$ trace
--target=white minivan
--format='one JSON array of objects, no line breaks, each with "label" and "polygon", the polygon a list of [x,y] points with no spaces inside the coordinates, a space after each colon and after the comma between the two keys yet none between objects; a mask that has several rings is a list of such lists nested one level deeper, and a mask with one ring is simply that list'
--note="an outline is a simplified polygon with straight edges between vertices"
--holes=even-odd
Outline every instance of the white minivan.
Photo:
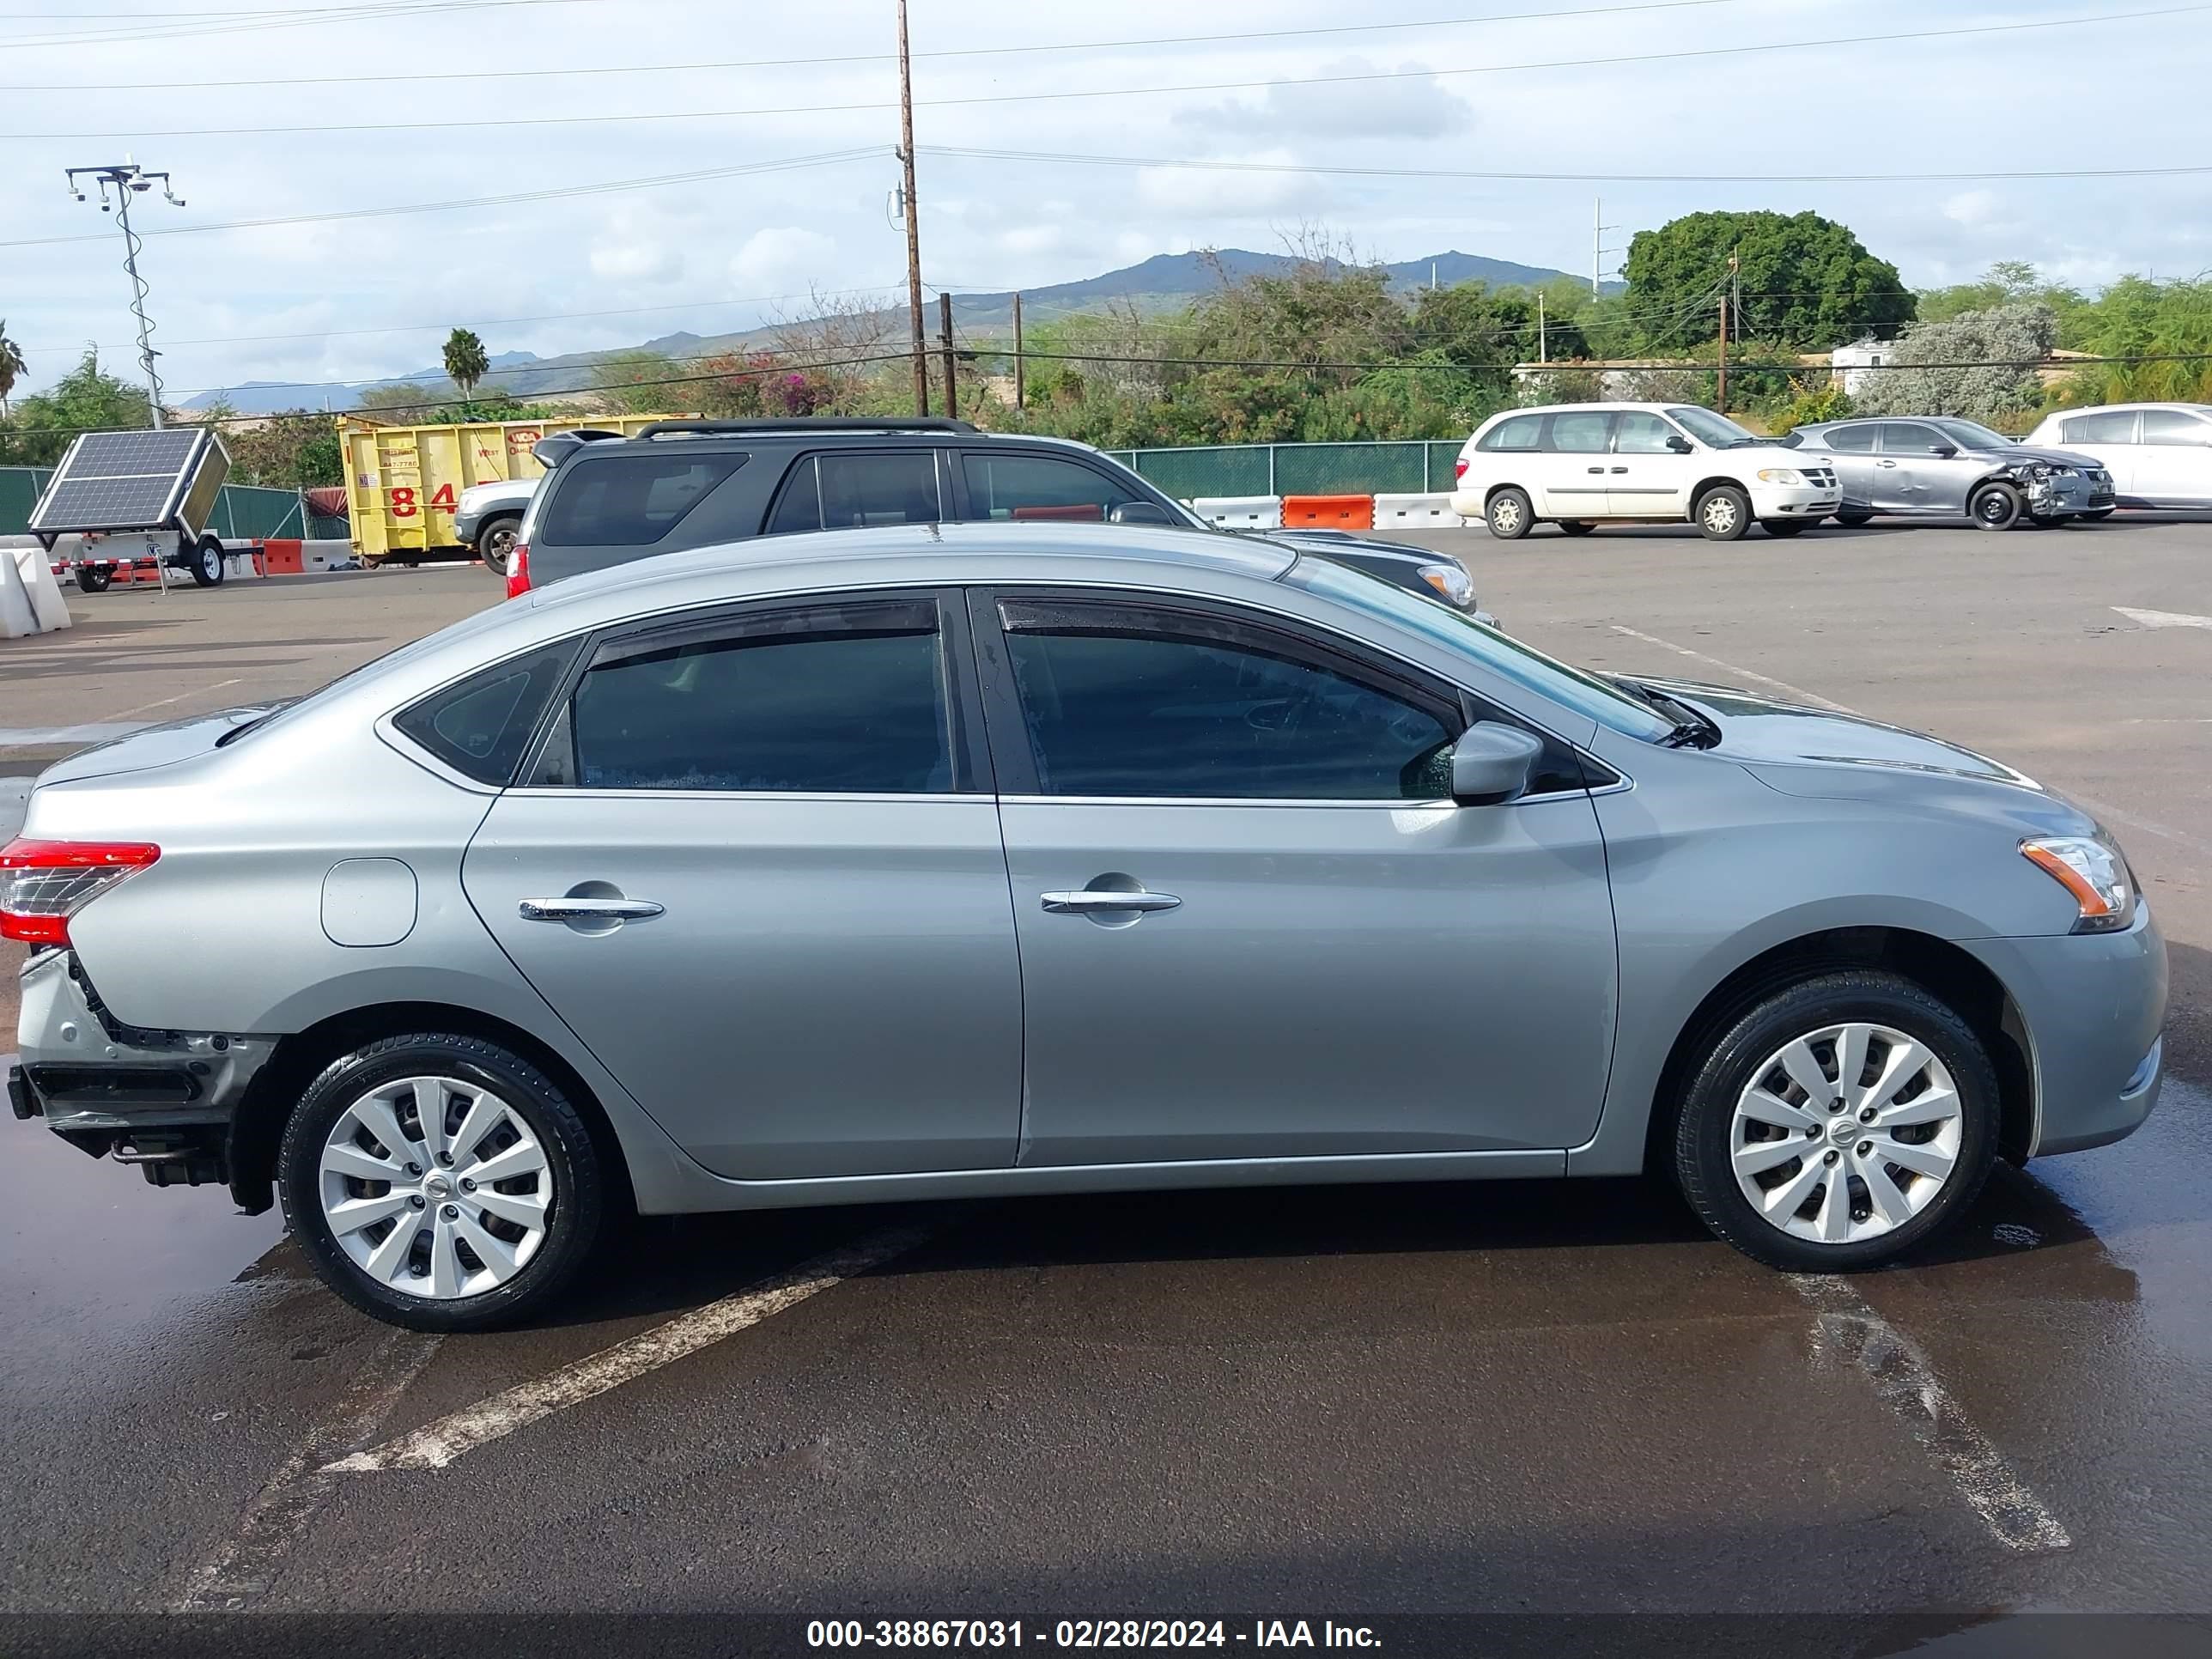
[{"label": "white minivan", "polygon": [[1792,536],[1837,512],[1841,501],[1836,471],[1826,455],[1790,451],[1703,408],[1677,404],[1608,403],[1508,410],[1492,417],[1474,433],[1459,456],[1451,508],[1465,518],[1483,518],[1496,538],[1517,540],[1539,523],[1553,523],[1570,536],[1587,533],[1601,522],[1693,522],[1710,540],[1736,540],[1755,522],[1773,535]]},{"label": "white minivan", "polygon": [[2185,404],[2136,404],[2059,411],[2046,417],[2027,441],[2030,445],[2060,446],[2093,456],[2111,471],[2119,507],[2195,509],[2212,507],[2212,405]]}]

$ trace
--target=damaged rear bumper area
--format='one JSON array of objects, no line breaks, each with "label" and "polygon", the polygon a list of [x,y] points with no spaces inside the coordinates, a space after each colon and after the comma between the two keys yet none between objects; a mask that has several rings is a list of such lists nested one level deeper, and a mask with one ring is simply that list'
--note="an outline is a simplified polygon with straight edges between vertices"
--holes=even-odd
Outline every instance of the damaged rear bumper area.
[{"label": "damaged rear bumper area", "polygon": [[140,1167],[149,1183],[158,1186],[230,1182],[228,1140],[234,1111],[276,1046],[275,1037],[150,1030],[122,1023],[105,1005],[72,951],[55,948],[32,957],[21,973],[20,1064],[9,1068],[6,1090],[16,1118],[42,1117],[55,1133],[94,1157],[106,1156]]}]

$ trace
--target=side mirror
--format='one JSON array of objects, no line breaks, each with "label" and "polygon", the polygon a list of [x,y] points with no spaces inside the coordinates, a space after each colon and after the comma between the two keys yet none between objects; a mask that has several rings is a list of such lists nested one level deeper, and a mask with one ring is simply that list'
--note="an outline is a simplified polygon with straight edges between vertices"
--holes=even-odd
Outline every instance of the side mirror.
[{"label": "side mirror", "polygon": [[1694,447],[1690,441],[1678,434],[1670,434],[1666,440],[1666,447],[1674,453],[1686,455],[1694,453]]},{"label": "side mirror", "polygon": [[1959,453],[1957,447],[1948,444],[1940,443],[1929,446],[1929,453],[1936,458],[1946,459],[1954,458]]},{"label": "side mirror", "polygon": [[1486,722],[1469,727],[1451,750],[1451,793],[1456,804],[1469,806],[1502,805],[1525,793],[1534,765],[1544,751],[1541,741],[1528,733],[1499,723]]},{"label": "side mirror", "polygon": [[1109,515],[1110,523],[1124,525],[1170,525],[1174,522],[1170,514],[1156,503],[1146,501],[1133,501],[1114,507]]}]

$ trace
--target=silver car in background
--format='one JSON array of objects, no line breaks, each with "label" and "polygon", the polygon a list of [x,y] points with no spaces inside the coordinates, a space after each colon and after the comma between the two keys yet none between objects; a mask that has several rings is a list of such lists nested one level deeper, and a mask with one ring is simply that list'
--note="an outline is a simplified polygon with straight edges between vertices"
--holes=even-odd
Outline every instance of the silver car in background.
[{"label": "silver car in background", "polygon": [[2029,447],[1974,422],[1949,417],[1886,418],[1850,419],[1798,428],[1783,441],[1790,446],[1831,456],[1841,485],[1844,506],[1835,517],[1844,525],[1863,525],[1875,516],[1967,517],[1979,528],[1997,532],[2022,524],[2035,527],[2108,516],[2116,504],[2112,477],[2094,457],[2062,450]]},{"label": "silver car in background", "polygon": [[1923,1243],[1968,1206],[1995,1162],[2101,1146],[2137,1127],[2159,1095],[2166,948],[2120,851],[2089,815],[2017,772],[1934,738],[1710,686],[1595,677],[1553,660],[1440,603],[1284,544],[1161,527],[951,524],[837,532],[669,555],[556,583],[404,647],[295,704],[185,720],[84,751],[46,772],[0,864],[0,933],[27,942],[15,1111],[162,1184],[220,1181],[249,1212],[276,1199],[325,1282],[364,1311],[417,1329],[472,1329],[541,1310],[570,1281],[609,1214],[1265,1183],[1670,1174],[1715,1234],[1788,1270],[1867,1268]]}]

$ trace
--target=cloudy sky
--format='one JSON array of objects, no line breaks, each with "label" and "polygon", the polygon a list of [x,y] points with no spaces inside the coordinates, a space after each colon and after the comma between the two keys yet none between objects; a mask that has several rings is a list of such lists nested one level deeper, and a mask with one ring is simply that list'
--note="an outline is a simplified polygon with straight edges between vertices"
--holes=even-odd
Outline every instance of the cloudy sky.
[{"label": "cloudy sky", "polygon": [[[1761,176],[2212,167],[2203,88],[2212,82],[2212,7],[2117,0],[1686,0],[1598,7],[1595,0],[1125,0],[1087,9],[994,0],[911,0],[924,277],[954,290],[1036,287],[1196,246],[1279,247],[1304,223],[1392,261],[1452,249],[1586,273],[1597,196],[1616,251],[1632,233],[1698,208],[1810,209],[1845,222],[1917,286],[1964,279],[2011,257],[2088,287],[2129,270],[2176,276],[2212,267],[2212,175],[2027,180],[1759,182]],[[183,209],[143,196],[136,209],[171,400],[245,380],[359,380],[429,364],[447,327],[476,326],[492,351],[609,349],[680,329],[720,332],[796,312],[811,289],[889,297],[903,277],[903,237],[889,216],[897,123],[893,0],[0,0],[0,314],[44,385],[95,340],[114,369],[132,372],[126,288],[113,222],[65,193],[64,168],[131,157],[173,173]],[[1389,177],[1384,170],[1610,176],[1610,179]],[[444,211],[360,211],[508,198]]]}]

